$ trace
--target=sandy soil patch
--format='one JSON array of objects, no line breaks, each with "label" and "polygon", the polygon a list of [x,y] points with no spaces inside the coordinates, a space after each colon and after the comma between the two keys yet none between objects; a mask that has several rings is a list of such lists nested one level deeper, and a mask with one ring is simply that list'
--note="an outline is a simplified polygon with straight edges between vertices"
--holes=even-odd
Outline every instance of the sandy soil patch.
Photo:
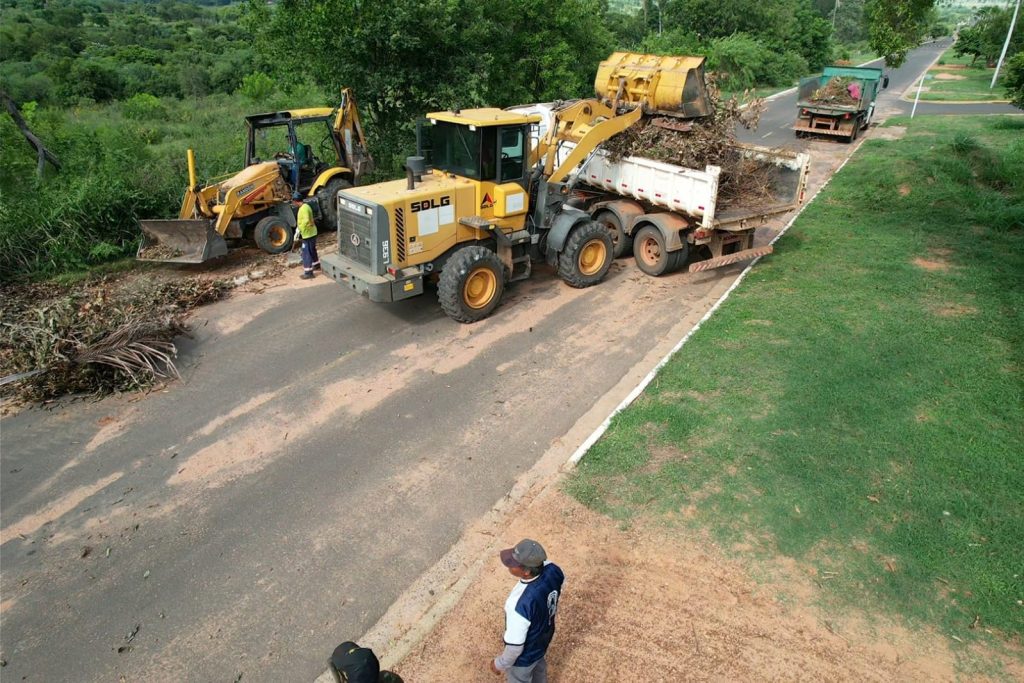
[{"label": "sandy soil patch", "polygon": [[[896,624],[854,613],[826,614],[812,606],[817,592],[812,573],[791,560],[780,559],[768,583],[754,581],[744,569],[703,539],[686,538],[679,530],[625,529],[550,488],[503,533],[507,545],[526,535],[539,539],[567,575],[565,592],[559,608],[558,629],[549,654],[550,680],[566,683],[612,680],[633,681],[729,680],[822,681],[955,680],[956,656],[941,637],[928,633],[918,634]],[[394,668],[408,681],[496,681],[487,663],[501,649],[502,603],[514,582],[495,557],[425,641]],[[1024,672],[1011,662],[1001,661],[1015,674]]]},{"label": "sandy soil patch", "polygon": [[933,76],[938,80],[964,80],[967,78],[963,75],[946,73],[942,73],[938,73]]},{"label": "sandy soil patch", "polygon": [[45,524],[61,517],[77,507],[81,503],[122,477],[123,472],[116,472],[92,484],[78,487],[59,497],[37,513],[26,516],[3,528],[0,538],[4,544],[16,536],[26,536],[37,531]]},{"label": "sandy soil patch", "polygon": [[948,271],[950,267],[948,263],[943,260],[929,259],[918,257],[913,260],[914,265],[924,270],[931,272],[943,272]]},{"label": "sandy soil patch", "polygon": [[901,139],[905,134],[907,130],[905,126],[890,126],[886,127],[873,127],[871,131],[871,137],[875,139],[892,140]]},{"label": "sandy soil patch", "polygon": [[901,184],[898,189],[899,194],[904,197],[909,195],[911,192],[911,187],[907,184]]}]

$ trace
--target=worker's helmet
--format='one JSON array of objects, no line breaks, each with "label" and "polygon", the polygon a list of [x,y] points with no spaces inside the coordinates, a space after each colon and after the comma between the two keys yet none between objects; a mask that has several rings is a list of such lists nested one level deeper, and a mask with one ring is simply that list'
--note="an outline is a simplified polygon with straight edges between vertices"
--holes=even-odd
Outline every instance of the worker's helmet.
[{"label": "worker's helmet", "polygon": [[303,199],[303,195],[299,192],[294,192],[292,196],[292,200],[295,201],[300,201]]}]

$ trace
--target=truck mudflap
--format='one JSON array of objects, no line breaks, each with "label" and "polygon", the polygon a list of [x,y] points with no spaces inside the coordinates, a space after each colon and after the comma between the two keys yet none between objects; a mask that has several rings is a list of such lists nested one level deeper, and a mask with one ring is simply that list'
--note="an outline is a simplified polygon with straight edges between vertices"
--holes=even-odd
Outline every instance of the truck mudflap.
[{"label": "truck mudflap", "polygon": [[753,259],[773,252],[773,245],[766,245],[761,247],[757,247],[736,252],[731,254],[692,263],[687,270],[692,273],[705,271],[728,265],[735,263]]},{"label": "truck mudflap", "polygon": [[214,228],[214,221],[203,219],[191,220],[145,220],[138,223],[144,236],[136,255],[136,259],[142,261],[189,264],[200,263],[228,254],[227,242]]},{"label": "truck mudflap", "polygon": [[379,276],[371,273],[362,265],[339,253],[321,255],[321,265],[322,271],[340,284],[368,297],[371,302],[388,303],[410,298],[422,294],[424,290],[423,273],[418,269],[406,269],[399,271],[394,275],[388,274]]}]

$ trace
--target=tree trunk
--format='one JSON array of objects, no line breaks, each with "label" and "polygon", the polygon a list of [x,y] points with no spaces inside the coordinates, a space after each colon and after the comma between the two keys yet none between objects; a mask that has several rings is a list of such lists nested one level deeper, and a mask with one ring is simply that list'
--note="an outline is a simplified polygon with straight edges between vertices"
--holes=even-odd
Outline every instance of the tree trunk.
[{"label": "tree trunk", "polygon": [[17,105],[4,90],[0,90],[0,96],[7,111],[25,138],[36,151],[38,160],[37,171],[37,177],[42,178],[46,161],[50,162],[56,170],[60,170],[61,166],[58,158],[46,148],[40,139],[30,130]]}]

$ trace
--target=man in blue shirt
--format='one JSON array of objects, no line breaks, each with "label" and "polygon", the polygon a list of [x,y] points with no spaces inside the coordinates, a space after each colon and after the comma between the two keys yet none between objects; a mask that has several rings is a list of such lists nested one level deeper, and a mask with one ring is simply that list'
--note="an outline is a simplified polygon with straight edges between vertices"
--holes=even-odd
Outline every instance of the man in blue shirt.
[{"label": "man in blue shirt", "polygon": [[493,673],[506,675],[508,683],[547,683],[547,673],[545,656],[555,630],[555,617],[565,575],[558,566],[548,560],[543,547],[535,540],[523,539],[515,547],[500,551],[500,559],[511,574],[519,579],[505,603],[505,617],[504,650],[490,665]]}]

